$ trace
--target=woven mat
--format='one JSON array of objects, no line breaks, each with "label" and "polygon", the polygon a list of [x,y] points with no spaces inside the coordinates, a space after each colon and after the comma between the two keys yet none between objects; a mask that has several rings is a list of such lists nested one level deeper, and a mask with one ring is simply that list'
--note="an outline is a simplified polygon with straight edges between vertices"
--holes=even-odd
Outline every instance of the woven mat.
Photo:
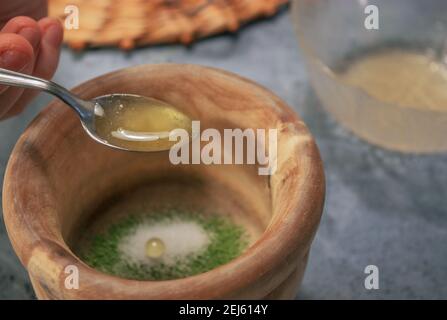
[{"label": "woven mat", "polygon": [[77,7],[79,12],[79,29],[65,30],[64,41],[71,47],[79,50],[87,47],[116,46],[128,50],[138,46],[142,46],[151,44],[178,43],[188,44],[197,39],[228,31],[233,32],[245,23],[261,17],[271,16],[277,12],[280,6],[286,4],[289,0],[127,0],[123,1],[115,0],[49,0],[49,15],[61,19],[63,23],[68,14],[64,12],[67,5],[73,5]]}]

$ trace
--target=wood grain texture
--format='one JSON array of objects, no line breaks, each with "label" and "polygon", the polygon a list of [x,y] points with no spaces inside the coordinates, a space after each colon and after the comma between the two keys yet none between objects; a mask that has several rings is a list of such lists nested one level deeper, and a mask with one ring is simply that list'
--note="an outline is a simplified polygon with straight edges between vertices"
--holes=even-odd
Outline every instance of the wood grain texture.
[{"label": "wood grain texture", "polygon": [[289,0],[128,0],[124,1],[102,0],[49,0],[49,15],[64,21],[67,16],[65,9],[68,5],[75,5],[79,10],[79,29],[67,29],[65,33],[65,42],[74,49],[82,49],[88,46],[117,46],[126,50],[149,44],[178,43],[188,44],[198,39],[224,32],[234,32],[242,25],[257,18],[270,16],[276,13],[280,6],[286,4]]},{"label": "wood grain texture", "polygon": [[[201,122],[203,128],[278,128],[278,168],[273,176],[259,176],[255,165],[189,165],[175,166],[169,163],[167,153],[133,153],[114,150],[95,143],[84,132],[77,118],[70,109],[58,101],[54,101],[37,117],[20,138],[12,154],[6,171],[3,197],[4,215],[9,237],[18,256],[28,271],[38,297],[44,299],[231,299],[293,298],[303,275],[311,243],[318,226],[323,207],[325,186],[323,169],[318,150],[310,133],[299,117],[274,94],[250,81],[225,71],[193,65],[163,64],[138,66],[111,73],[89,81],[75,88],[74,92],[85,98],[116,92],[146,95],[171,103]],[[103,274],[85,265],[71,250],[73,242],[82,231],[81,222],[86,220],[102,199],[143,183],[156,183],[157,179],[177,178],[190,176],[199,177],[206,186],[217,182],[245,205],[240,214],[255,214],[265,230],[242,255],[228,263],[203,274],[172,281],[134,281]],[[67,265],[77,265],[80,273],[80,289],[68,291],[64,285],[66,275],[63,271]],[[215,206],[225,206],[217,201]]]}]

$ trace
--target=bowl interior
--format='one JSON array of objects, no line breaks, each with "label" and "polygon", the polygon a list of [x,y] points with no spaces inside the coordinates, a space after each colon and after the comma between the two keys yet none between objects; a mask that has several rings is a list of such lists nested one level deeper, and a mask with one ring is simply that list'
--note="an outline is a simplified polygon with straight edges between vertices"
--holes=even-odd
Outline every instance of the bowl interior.
[{"label": "bowl interior", "polygon": [[[247,246],[253,244],[265,230],[272,216],[271,199],[266,178],[258,178],[256,171],[249,168],[229,168],[201,166],[193,167],[189,166],[177,167],[166,161],[168,156],[165,151],[154,156],[146,156],[140,157],[136,154],[129,159],[122,159],[117,155],[108,159],[108,170],[95,172],[74,188],[83,190],[89,196],[65,202],[61,211],[64,215],[61,219],[64,240],[72,251],[83,260],[93,266],[90,260],[84,258],[95,236],[106,234],[113,225],[121,225],[129,216],[166,215],[168,210],[175,210],[177,219],[183,220],[191,213],[204,218],[218,216],[244,230]],[[163,275],[143,276],[133,273],[112,272],[114,275],[141,280],[154,280],[175,278],[194,274],[198,271],[189,271],[171,276],[167,270]],[[175,244],[181,244],[177,241],[194,241],[194,234],[181,234]],[[99,266],[100,270],[105,272],[116,269],[113,265]],[[210,265],[198,269],[205,271],[214,265]],[[110,172],[115,172],[111,178]],[[137,251],[137,257],[141,260]]]}]

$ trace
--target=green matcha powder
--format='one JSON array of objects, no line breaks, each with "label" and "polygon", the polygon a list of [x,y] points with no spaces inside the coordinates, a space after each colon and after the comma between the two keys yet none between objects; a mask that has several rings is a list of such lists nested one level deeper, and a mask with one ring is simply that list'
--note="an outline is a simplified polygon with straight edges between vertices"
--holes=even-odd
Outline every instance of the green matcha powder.
[{"label": "green matcha powder", "polygon": [[[131,215],[113,224],[103,233],[94,235],[90,240],[88,245],[80,252],[81,258],[90,266],[105,273],[129,279],[140,280],[165,280],[182,278],[202,273],[227,263],[241,254],[248,245],[248,236],[244,228],[235,224],[227,218],[216,215],[206,216],[194,213],[179,212],[175,210],[146,215]],[[120,243],[127,237],[136,231],[141,224],[152,225],[180,222],[193,222],[203,228],[209,238],[209,242],[203,249],[177,259],[174,263],[154,262],[149,265],[128,259],[120,250]]]}]

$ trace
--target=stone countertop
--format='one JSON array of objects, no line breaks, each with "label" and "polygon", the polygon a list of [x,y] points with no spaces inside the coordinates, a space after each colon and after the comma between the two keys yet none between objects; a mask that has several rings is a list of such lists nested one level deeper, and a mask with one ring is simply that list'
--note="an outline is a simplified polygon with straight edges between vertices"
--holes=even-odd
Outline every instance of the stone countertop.
[{"label": "stone countertop", "polygon": [[[217,36],[200,42],[188,48],[180,46],[162,46],[138,49],[128,53],[113,49],[91,50],[78,55],[67,49],[63,50],[58,71],[54,79],[69,88],[88,79],[113,70],[137,64],[171,62],[202,64],[222,68],[252,79],[269,88],[293,107],[306,122],[316,139],[324,161],[327,183],[327,197],[322,221],[313,245],[307,270],[298,298],[309,299],[322,299],[447,298],[447,222],[447,154],[432,156],[409,156],[383,150],[363,142],[341,127],[324,111],[309,86],[303,63],[289,17],[286,11],[274,18],[251,24],[236,35]],[[0,225],[0,299],[28,299],[34,297],[26,272],[13,252],[2,221]],[[21,116],[0,123],[0,179],[2,180],[9,155],[20,134],[34,117],[51,99],[42,93]],[[380,273],[380,290],[366,290],[364,286],[365,267],[370,264],[378,266]]]}]

